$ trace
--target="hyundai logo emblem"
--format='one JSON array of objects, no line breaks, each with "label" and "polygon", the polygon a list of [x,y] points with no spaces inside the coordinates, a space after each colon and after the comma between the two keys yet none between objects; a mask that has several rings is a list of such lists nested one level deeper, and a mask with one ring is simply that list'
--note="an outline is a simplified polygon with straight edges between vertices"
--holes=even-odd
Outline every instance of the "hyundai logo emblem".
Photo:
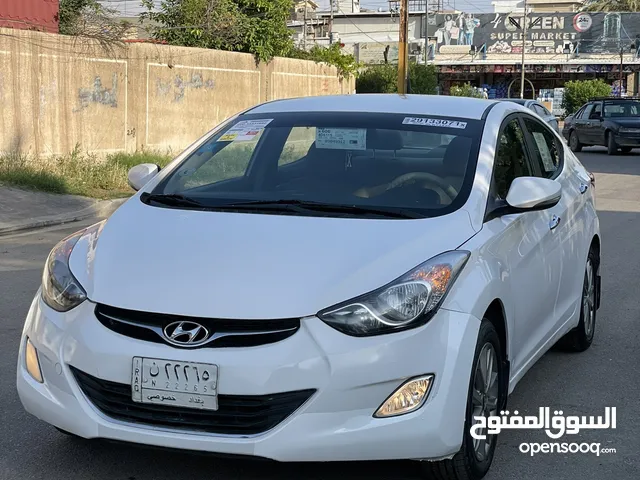
[{"label": "hyundai logo emblem", "polygon": [[208,329],[202,325],[195,322],[187,321],[177,321],[169,324],[164,327],[163,332],[165,337],[169,343],[179,346],[188,347],[195,347],[206,343],[210,336]]}]

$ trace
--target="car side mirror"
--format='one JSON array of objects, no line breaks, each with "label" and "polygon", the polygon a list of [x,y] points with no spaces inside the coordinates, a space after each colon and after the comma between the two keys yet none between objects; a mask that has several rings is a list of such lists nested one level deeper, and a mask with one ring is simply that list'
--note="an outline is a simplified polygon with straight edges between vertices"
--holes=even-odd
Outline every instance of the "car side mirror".
[{"label": "car side mirror", "polygon": [[155,164],[146,163],[137,165],[131,168],[128,173],[128,183],[134,190],[138,191],[156,175],[160,171],[160,167]]},{"label": "car side mirror", "polygon": [[509,189],[506,199],[506,203],[513,209],[517,211],[528,211],[543,210],[555,206],[561,200],[562,191],[560,183],[554,180],[537,177],[519,177],[514,179]]}]

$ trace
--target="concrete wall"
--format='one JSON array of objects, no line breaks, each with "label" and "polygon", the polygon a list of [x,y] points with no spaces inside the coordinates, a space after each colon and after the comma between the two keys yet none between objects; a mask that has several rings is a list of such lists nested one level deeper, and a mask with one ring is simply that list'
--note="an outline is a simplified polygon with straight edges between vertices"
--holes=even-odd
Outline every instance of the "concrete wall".
[{"label": "concrete wall", "polygon": [[253,57],[247,54],[140,43],[109,47],[64,36],[34,32],[0,29],[0,151],[19,151],[40,155],[62,154],[72,151],[77,143],[84,150],[100,153],[146,149],[179,151],[220,122],[239,111],[264,101],[308,95],[349,94],[355,92],[354,79],[339,79],[335,68],[307,61],[279,58],[257,66]]}]

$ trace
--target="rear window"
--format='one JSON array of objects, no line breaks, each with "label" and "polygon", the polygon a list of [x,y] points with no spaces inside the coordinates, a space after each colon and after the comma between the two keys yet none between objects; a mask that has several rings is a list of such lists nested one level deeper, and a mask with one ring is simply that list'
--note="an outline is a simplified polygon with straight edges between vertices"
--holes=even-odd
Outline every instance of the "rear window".
[{"label": "rear window", "polygon": [[154,194],[177,194],[210,206],[247,201],[307,201],[333,205],[348,205],[408,209],[426,216],[442,215],[461,207],[468,197],[475,170],[482,121],[448,117],[331,112],[315,113],[300,112],[263,115],[243,115],[206,140],[156,187]]}]

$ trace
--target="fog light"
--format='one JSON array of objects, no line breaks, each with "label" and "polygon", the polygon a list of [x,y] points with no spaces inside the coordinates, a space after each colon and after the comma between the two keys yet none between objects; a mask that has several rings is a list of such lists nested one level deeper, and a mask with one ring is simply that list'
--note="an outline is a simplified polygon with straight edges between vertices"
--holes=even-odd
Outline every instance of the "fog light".
[{"label": "fog light", "polygon": [[32,377],[38,382],[43,383],[43,380],[40,368],[37,351],[28,338],[26,342],[25,361],[27,370]]},{"label": "fog light", "polygon": [[398,388],[379,408],[373,416],[379,418],[390,417],[405,414],[419,409],[423,404],[427,398],[433,381],[434,375],[425,375],[408,381]]}]

